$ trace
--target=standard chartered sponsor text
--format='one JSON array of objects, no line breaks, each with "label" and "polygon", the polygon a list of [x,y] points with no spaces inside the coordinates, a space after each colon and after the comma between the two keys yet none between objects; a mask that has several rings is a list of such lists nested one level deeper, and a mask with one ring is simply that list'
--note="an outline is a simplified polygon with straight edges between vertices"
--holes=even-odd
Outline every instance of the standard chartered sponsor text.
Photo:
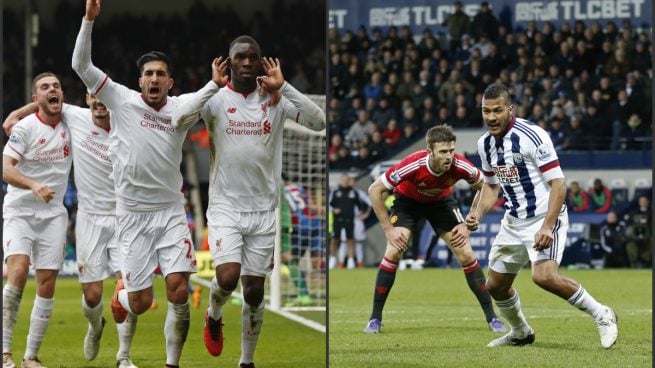
[{"label": "standard chartered sponsor text", "polygon": [[148,113],[144,113],[143,120],[141,120],[140,125],[147,128],[166,132],[170,133],[174,133],[175,129],[171,125],[171,118],[166,118],[154,115]]},{"label": "standard chartered sponsor text", "polygon": [[[234,135],[263,135],[262,126],[263,125],[261,121],[257,122],[251,121],[237,121],[230,119],[228,122],[228,126],[225,130],[227,134]],[[235,129],[240,128],[242,129]]]},{"label": "standard chartered sponsor text", "polygon": [[112,162],[111,161],[106,153],[110,146],[94,141],[91,137],[87,137],[84,141],[81,142],[81,146],[91,153],[95,155],[108,162]]}]

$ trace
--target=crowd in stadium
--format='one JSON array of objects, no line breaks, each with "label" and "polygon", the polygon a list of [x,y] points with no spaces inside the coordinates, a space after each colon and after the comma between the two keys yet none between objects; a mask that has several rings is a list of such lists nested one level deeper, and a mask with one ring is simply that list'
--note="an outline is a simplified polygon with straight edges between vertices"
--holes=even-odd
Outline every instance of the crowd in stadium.
[{"label": "crowd in stadium", "polygon": [[549,132],[557,150],[639,150],[651,147],[652,128],[648,123],[652,118],[651,96],[652,70],[649,34],[626,19],[620,26],[611,21],[604,25],[579,21],[564,24],[558,29],[549,22],[529,22],[525,28],[500,23],[485,1],[473,19],[462,12],[461,5],[455,2],[456,12],[445,20],[449,36],[438,34],[428,27],[417,38],[408,26],[369,30],[362,26],[355,31],[330,29],[328,38],[330,87],[328,120],[331,144],[329,149],[330,169],[345,170],[363,169],[421,138],[428,128],[438,123],[448,123],[456,129],[482,127],[482,117],[479,109],[484,88],[492,82],[499,81],[511,88],[515,115],[538,124]]}]

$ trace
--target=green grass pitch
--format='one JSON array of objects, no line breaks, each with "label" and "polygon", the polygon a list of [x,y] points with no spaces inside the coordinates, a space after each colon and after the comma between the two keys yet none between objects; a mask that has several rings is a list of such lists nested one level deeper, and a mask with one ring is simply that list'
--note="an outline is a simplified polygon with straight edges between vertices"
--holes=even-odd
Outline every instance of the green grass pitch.
[{"label": "green grass pitch", "polygon": [[652,367],[652,278],[650,270],[561,270],[562,274],[576,279],[598,300],[614,308],[619,318],[619,335],[616,345],[607,350],[601,347],[597,330],[590,316],[572,307],[565,301],[540,289],[531,281],[529,269],[521,271],[515,282],[527,320],[535,330],[536,340],[533,346],[486,348],[487,343],[500,335],[489,331],[478,303],[468,288],[461,270],[449,269],[407,270],[399,271],[383,312],[383,326],[380,334],[369,335],[362,332],[370,315],[372,304],[373,288],[377,269],[358,270],[331,270],[329,276],[329,367],[571,367]]},{"label": "green grass pitch", "polygon": [[[59,278],[57,282],[53,315],[39,354],[41,361],[49,368],[70,368],[81,367],[94,368],[115,366],[115,356],[118,345],[116,330],[109,306],[115,283],[113,279],[105,280],[103,317],[107,320],[98,357],[92,361],[85,361],[83,353],[83,339],[88,325],[81,308],[81,289],[77,278]],[[264,324],[255,355],[255,362],[258,368],[275,367],[326,367],[326,335],[279,316],[266,310]],[[221,357],[212,357],[206,351],[202,341],[202,330],[209,289],[203,288],[202,303],[199,309],[191,308],[191,325],[179,365],[186,368],[219,367],[237,367],[240,354],[241,312],[240,307],[227,303],[224,310],[224,324],[225,344]],[[140,368],[164,367],[166,356],[163,329],[166,312],[164,281],[158,276],[154,282],[158,308],[147,312],[139,317],[136,333],[132,345],[132,361]],[[27,284],[19,312],[19,317],[13,339],[13,352],[15,361],[19,363],[25,348],[28,325],[35,292],[35,282],[31,278]]]}]

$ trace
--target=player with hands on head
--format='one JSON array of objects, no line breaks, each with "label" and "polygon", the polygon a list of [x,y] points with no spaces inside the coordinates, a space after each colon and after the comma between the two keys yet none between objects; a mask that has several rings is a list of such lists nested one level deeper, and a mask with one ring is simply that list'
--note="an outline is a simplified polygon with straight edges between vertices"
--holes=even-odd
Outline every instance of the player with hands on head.
[{"label": "player with hands on head", "polygon": [[[216,271],[212,282],[204,332],[204,342],[209,354],[219,356],[223,350],[222,308],[241,279],[244,298],[242,310],[241,367],[254,367],[254,354],[264,317],[264,290],[265,278],[271,269],[275,236],[275,209],[278,204],[281,183],[283,130],[285,120],[290,120],[317,132],[325,128],[325,114],[316,104],[284,80],[279,60],[270,58],[262,58],[259,44],[252,37],[243,35],[233,39],[229,48],[230,79],[225,88],[219,88],[211,83],[201,89],[182,105],[173,119],[173,125],[185,126],[193,124],[201,116],[209,130],[211,146],[209,204],[207,212],[210,248]],[[279,103],[271,105],[269,101],[277,92],[281,95]]]},{"label": "player with hands on head", "polygon": [[32,108],[37,107],[37,112],[28,115],[14,126],[3,151],[3,179],[8,185],[3,205],[3,243],[4,259],[7,269],[7,281],[3,289],[3,368],[16,368],[12,355],[12,342],[19,308],[31,265],[35,269],[36,294],[30,319],[26,348],[21,367],[26,368],[43,367],[37,356],[50,321],[53,309],[56,278],[63,264],[68,214],[63,204],[72,160],[69,129],[62,121],[63,92],[59,78],[55,74],[47,72],[35,76],[32,85]]},{"label": "player with hands on head", "polygon": [[[387,244],[384,257],[380,264],[375,284],[372,312],[368,323],[364,330],[365,333],[379,333],[382,325],[382,311],[389,293],[394,283],[399,262],[403,253],[407,250],[410,238],[418,235],[416,226],[421,217],[425,218],[453,252],[464,272],[469,287],[479,301],[490,329],[495,332],[506,332],[505,327],[495,314],[491,300],[485,285],[485,276],[474,254],[469,241],[469,231],[464,223],[457,200],[452,196],[452,186],[459,180],[466,180],[476,191],[482,187],[482,180],[479,170],[462,155],[454,153],[456,138],[450,126],[444,124],[430,128],[426,134],[427,149],[409,155],[391,167],[369,187],[369,195],[373,209],[385,233]],[[384,204],[385,194],[391,191],[395,194],[395,199],[389,215]]]},{"label": "player with hands on head", "polygon": [[616,314],[611,308],[598,302],[576,281],[557,273],[565,247],[568,225],[568,214],[564,202],[566,194],[565,181],[555,149],[547,132],[528,121],[514,116],[508,88],[501,84],[495,83],[488,86],[483,95],[482,106],[482,116],[488,130],[478,141],[478,152],[481,158],[484,183],[481,194],[475,197],[465,221],[467,227],[473,232],[477,229],[485,213],[493,207],[501,189],[505,198],[505,213],[500,230],[491,247],[489,258],[488,289],[503,317],[509,322],[511,329],[509,333],[488,343],[488,347],[532,344],[535,339],[534,330],[529,326],[521,308],[519,294],[512,285],[517,273],[530,261],[532,266],[532,279],[540,287],[566,300],[573,306],[592,316],[599,332],[602,347],[609,348],[616,342],[618,331]]}]

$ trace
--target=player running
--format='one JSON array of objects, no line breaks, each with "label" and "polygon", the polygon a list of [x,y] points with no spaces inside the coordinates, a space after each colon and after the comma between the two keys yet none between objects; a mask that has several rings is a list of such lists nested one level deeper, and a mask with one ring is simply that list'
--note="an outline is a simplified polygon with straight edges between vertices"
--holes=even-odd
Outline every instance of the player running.
[{"label": "player running", "polygon": [[38,368],[43,367],[37,356],[50,321],[53,309],[56,278],[63,264],[68,215],[63,203],[71,167],[70,134],[66,125],[62,123],[63,91],[58,77],[52,73],[42,73],[35,77],[32,84],[32,100],[38,105],[38,111],[28,116],[16,125],[3,151],[3,180],[9,184],[3,207],[3,240],[4,260],[7,266],[7,282],[3,290],[3,368],[16,368],[12,356],[12,341],[20,304],[31,265],[35,269],[36,295],[30,319],[26,348],[21,368]]},{"label": "player running", "polygon": [[[115,220],[116,200],[112,175],[112,167],[108,151],[110,140],[110,114],[106,107],[94,95],[86,94],[86,102],[90,109],[64,104],[62,111],[63,120],[70,130],[75,182],[77,190],[78,207],[75,230],[77,249],[77,261],[80,281],[83,293],[82,304],[83,311],[89,325],[84,340],[84,355],[87,360],[94,360],[99,352],[101,338],[105,323],[102,313],[104,305],[102,301],[103,281],[113,274],[120,280],[119,254],[115,236]],[[125,322],[116,324],[119,340],[119,347],[116,357],[116,368],[137,368],[131,361],[129,352],[137,321],[137,315],[129,314]],[[20,120],[37,108],[36,103],[31,103],[11,113],[3,125],[7,133]]]},{"label": "player running", "polygon": [[[225,89],[210,83],[179,108],[179,117],[174,118],[174,124],[190,125],[198,121],[198,111],[209,128],[211,146],[210,197],[208,210],[209,242],[216,273],[212,281],[204,335],[205,344],[210,354],[216,356],[221,354],[223,346],[222,321],[222,308],[241,278],[245,302],[242,311],[241,367],[254,367],[254,352],[262,326],[264,311],[264,281],[271,269],[275,236],[275,210],[279,200],[282,159],[283,128],[285,119],[289,119],[317,132],[325,128],[325,114],[317,105],[285,81],[277,59],[262,58],[259,45],[251,36],[240,36],[231,42],[229,49],[230,79]],[[280,92],[282,98],[277,105],[269,106],[267,94],[262,89]]]},{"label": "player running", "polygon": [[511,286],[517,274],[529,260],[532,266],[532,279],[538,286],[566,300],[572,305],[592,316],[600,334],[601,345],[608,349],[615,343],[618,336],[617,316],[611,308],[598,302],[576,281],[558,274],[557,270],[565,248],[568,225],[568,214],[564,203],[566,192],[564,176],[559,163],[557,154],[547,132],[528,121],[514,116],[508,89],[504,85],[495,83],[488,86],[483,95],[482,106],[482,117],[489,130],[478,141],[478,152],[481,158],[484,177],[484,184],[480,195],[475,198],[466,219],[466,226],[472,231],[476,230],[483,216],[494,205],[501,187],[505,201],[505,214],[489,255],[488,289],[503,317],[509,322],[511,329],[509,333],[488,343],[488,347],[532,344],[535,339],[535,332],[528,324],[522,311],[518,292]]},{"label": "player running", "polygon": [[[461,266],[470,289],[474,293],[482,308],[489,327],[493,332],[506,332],[505,327],[495,314],[491,300],[485,284],[485,275],[473,253],[468,237],[469,233],[464,223],[457,201],[452,195],[452,186],[460,179],[466,180],[476,191],[482,187],[482,180],[479,170],[462,155],[454,153],[456,137],[449,125],[441,125],[429,129],[426,135],[427,150],[419,151],[404,158],[397,164],[391,167],[369,187],[369,194],[373,209],[385,233],[387,244],[384,257],[380,264],[375,284],[372,312],[364,333],[379,333],[382,325],[382,313],[386,300],[395,280],[398,265],[403,253],[407,250],[410,238],[417,233],[416,225],[421,217],[425,218],[453,252]],[[384,204],[384,195],[392,190],[396,197],[389,215]]]}]

